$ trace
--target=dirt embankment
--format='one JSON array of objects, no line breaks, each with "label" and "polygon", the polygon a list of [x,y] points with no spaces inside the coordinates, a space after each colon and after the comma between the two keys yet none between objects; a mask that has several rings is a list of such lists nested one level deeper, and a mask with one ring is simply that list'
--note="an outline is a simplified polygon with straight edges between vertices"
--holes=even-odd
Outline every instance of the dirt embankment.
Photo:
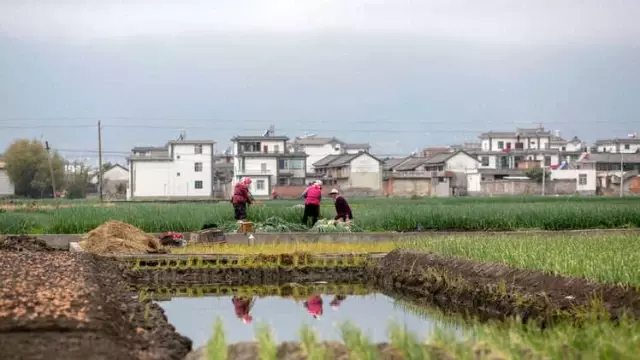
[{"label": "dirt embankment", "polygon": [[483,317],[500,317],[519,315],[525,320],[531,317],[544,320],[548,320],[564,315],[580,313],[580,309],[591,308],[594,298],[599,298],[612,317],[616,318],[625,313],[640,318],[640,292],[632,288],[595,283],[581,278],[549,275],[538,271],[516,269],[505,265],[479,262],[471,260],[446,257],[431,253],[419,253],[396,250],[379,262],[372,274],[376,286],[385,290],[455,311],[466,313],[473,312]]},{"label": "dirt embankment", "polygon": [[368,283],[370,275],[370,268],[364,265],[359,267],[293,267],[289,268],[283,267],[245,268],[220,268],[200,269],[196,268],[188,269],[164,269],[132,270],[130,262],[120,262],[119,266],[131,284],[140,285],[157,285],[174,286],[204,284],[254,285],[271,285],[284,284],[293,282],[304,283],[323,281],[334,283]]},{"label": "dirt embankment", "polygon": [[0,251],[0,294],[0,358],[4,360],[17,359],[64,359],[68,360],[103,359],[125,360],[130,359],[181,359],[191,350],[191,341],[176,333],[159,307],[140,303],[133,299],[121,274],[114,263],[87,254],[41,251]]}]

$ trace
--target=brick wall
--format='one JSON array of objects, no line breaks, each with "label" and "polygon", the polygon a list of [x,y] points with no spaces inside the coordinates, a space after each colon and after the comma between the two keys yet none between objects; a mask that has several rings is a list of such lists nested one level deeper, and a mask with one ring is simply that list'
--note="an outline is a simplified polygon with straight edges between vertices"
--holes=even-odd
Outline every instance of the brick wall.
[{"label": "brick wall", "polygon": [[[481,192],[474,195],[540,195],[542,192],[542,184],[536,182],[531,180],[497,180],[493,181],[485,181],[481,182]],[[561,195],[566,194],[576,194],[576,180],[555,180],[546,182],[545,187],[545,195],[553,195],[557,194]]]}]

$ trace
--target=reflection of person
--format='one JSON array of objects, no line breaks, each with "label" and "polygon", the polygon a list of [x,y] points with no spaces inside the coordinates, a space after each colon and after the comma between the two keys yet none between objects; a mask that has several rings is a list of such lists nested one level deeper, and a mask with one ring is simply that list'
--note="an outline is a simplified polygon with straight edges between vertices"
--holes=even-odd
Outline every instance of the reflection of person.
[{"label": "reflection of person", "polygon": [[234,306],[236,315],[243,323],[247,324],[251,324],[252,320],[252,316],[250,315],[250,311],[253,305],[253,298],[249,299],[250,298],[238,297],[235,296],[231,299]]},{"label": "reflection of person", "polygon": [[341,304],[346,298],[346,296],[340,295],[336,295],[332,301],[331,300],[330,305],[334,311],[338,309]]},{"label": "reflection of person", "polygon": [[323,301],[321,297],[317,295],[314,295],[306,301],[304,302],[304,306],[307,310],[309,314],[310,314],[316,319],[320,318],[322,316],[323,312]]},{"label": "reflection of person", "polygon": [[251,196],[249,192],[248,187],[252,182],[251,178],[244,178],[234,186],[234,193],[232,198],[232,202],[234,210],[234,214],[235,220],[240,221],[246,220],[246,208],[247,204],[251,204],[252,200]]}]

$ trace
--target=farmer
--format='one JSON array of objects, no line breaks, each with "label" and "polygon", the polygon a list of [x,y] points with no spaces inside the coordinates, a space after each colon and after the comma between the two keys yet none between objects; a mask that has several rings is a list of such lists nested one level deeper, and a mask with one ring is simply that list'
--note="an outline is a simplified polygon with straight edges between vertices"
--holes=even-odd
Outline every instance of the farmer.
[{"label": "farmer", "polygon": [[249,299],[244,297],[239,297],[235,296],[231,299],[234,306],[236,315],[243,323],[247,324],[251,324],[252,320],[252,316],[250,315],[250,311],[253,305],[253,298]]},{"label": "farmer", "polygon": [[345,222],[348,220],[353,220],[352,212],[350,207],[344,196],[340,195],[337,189],[333,188],[330,193],[335,205],[336,213],[337,213],[333,221],[341,220]]},{"label": "farmer", "polygon": [[248,188],[252,181],[251,178],[246,177],[236,184],[234,188],[234,193],[232,198],[232,202],[234,210],[235,220],[240,221],[246,220],[246,208],[247,204],[251,204],[252,200]]},{"label": "farmer", "polygon": [[346,298],[346,296],[340,295],[336,295],[332,301],[331,300],[330,305],[335,312]]},{"label": "farmer", "polygon": [[307,309],[308,313],[314,317],[316,319],[320,318],[323,314],[323,301],[321,297],[317,295],[313,296],[303,303],[304,307]]},{"label": "farmer", "polygon": [[305,205],[303,217],[302,222],[305,226],[308,226],[308,219],[310,216],[312,220],[311,227],[313,227],[317,221],[320,214],[321,190],[321,181],[316,181],[314,184],[307,188],[303,194],[303,196],[305,199]]}]

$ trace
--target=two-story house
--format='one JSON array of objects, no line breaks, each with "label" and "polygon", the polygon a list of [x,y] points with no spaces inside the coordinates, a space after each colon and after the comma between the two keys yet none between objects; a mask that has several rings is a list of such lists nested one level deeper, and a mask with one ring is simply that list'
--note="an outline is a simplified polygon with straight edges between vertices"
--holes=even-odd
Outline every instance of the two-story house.
[{"label": "two-story house", "polygon": [[532,166],[557,166],[565,162],[573,162],[577,160],[584,150],[583,143],[577,138],[567,141],[561,138],[558,132],[553,133],[541,126],[537,128],[518,128],[513,132],[488,132],[480,134],[481,144],[480,149],[472,152],[480,162],[479,169],[489,177],[500,178],[505,176],[521,174],[526,169]]},{"label": "two-story house", "polygon": [[289,138],[285,136],[275,136],[268,133],[263,136],[237,136],[231,139],[233,143],[234,185],[243,177],[251,177],[253,181],[250,190],[254,197],[268,197],[275,186],[304,185],[306,176],[307,153],[288,147]]},{"label": "two-story house", "polygon": [[356,154],[360,152],[369,152],[371,147],[369,144],[363,143],[364,144],[349,143],[339,140],[334,137],[321,137],[313,135],[314,136],[297,137],[290,145],[290,149],[307,153],[307,163],[306,170],[309,177],[313,178],[315,171],[313,164],[329,155],[352,154]]},{"label": "two-story house", "polygon": [[208,198],[213,196],[214,186],[214,175],[212,171],[214,159],[213,155],[215,142],[210,140],[176,140],[168,142],[164,147],[133,147],[132,154],[128,159],[130,180],[127,198]]},{"label": "two-story house", "polygon": [[367,152],[362,151],[355,154],[328,155],[322,159],[313,164],[323,182],[327,187],[334,186],[344,190],[351,189],[360,189],[365,190],[370,193],[380,194],[382,186],[382,161]]},{"label": "two-story house", "polygon": [[628,138],[611,139],[601,140],[597,140],[595,144],[596,150],[599,153],[636,153],[640,152],[640,139],[634,134],[629,134]]}]

